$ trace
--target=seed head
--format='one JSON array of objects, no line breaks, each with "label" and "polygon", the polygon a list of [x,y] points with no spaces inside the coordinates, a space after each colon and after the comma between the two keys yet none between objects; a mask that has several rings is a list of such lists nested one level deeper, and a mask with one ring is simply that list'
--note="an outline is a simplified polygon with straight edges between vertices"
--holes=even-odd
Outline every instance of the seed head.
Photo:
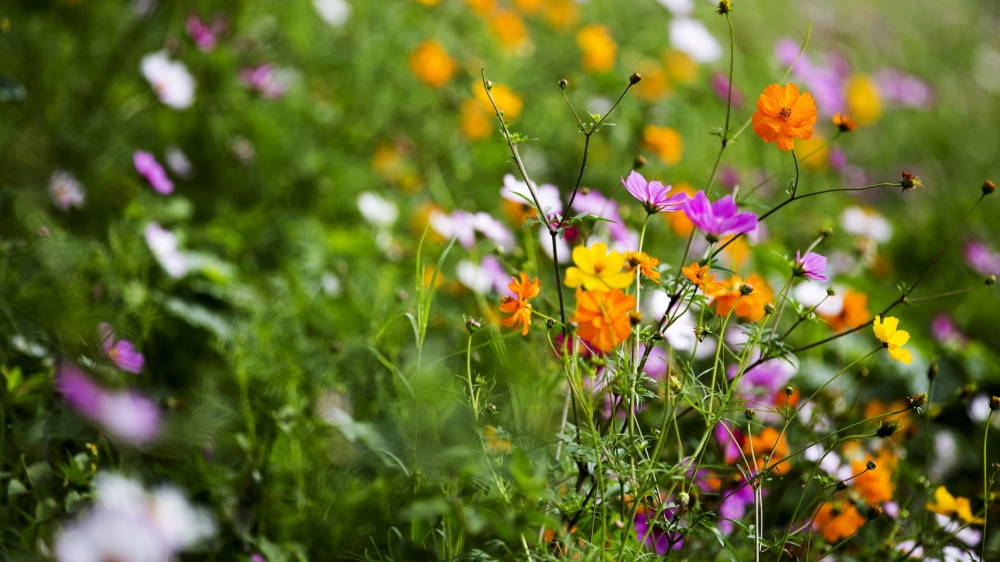
[{"label": "seed head", "polygon": [[900,183],[904,193],[914,188],[923,187],[921,180],[917,176],[906,172],[902,172],[903,179]]},{"label": "seed head", "polygon": [[876,519],[882,515],[884,511],[881,505],[872,503],[868,507],[868,520],[872,520]]},{"label": "seed head", "polygon": [[996,189],[996,186],[994,182],[989,180],[985,180],[982,186],[982,191],[983,195],[988,195],[994,193]]}]

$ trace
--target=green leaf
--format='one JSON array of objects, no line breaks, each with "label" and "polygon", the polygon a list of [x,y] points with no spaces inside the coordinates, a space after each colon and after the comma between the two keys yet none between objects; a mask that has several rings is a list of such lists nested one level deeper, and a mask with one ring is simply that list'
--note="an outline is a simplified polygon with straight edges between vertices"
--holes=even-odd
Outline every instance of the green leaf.
[{"label": "green leaf", "polygon": [[46,498],[37,504],[35,510],[35,518],[37,522],[45,521],[51,518],[60,512],[60,505],[52,498]]},{"label": "green leaf", "polygon": [[28,490],[21,481],[16,479],[12,479],[8,485],[7,492],[8,496],[14,496],[18,495],[27,494]]}]

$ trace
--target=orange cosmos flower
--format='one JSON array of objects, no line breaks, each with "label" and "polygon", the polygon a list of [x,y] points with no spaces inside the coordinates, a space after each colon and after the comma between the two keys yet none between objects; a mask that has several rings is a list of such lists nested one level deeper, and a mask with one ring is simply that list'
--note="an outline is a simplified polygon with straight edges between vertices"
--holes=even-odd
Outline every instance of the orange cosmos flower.
[{"label": "orange cosmos flower", "polygon": [[866,521],[853,505],[847,502],[825,502],[817,511],[814,521],[814,529],[818,530],[827,542],[835,543],[854,534]]},{"label": "orange cosmos flower", "polygon": [[571,320],[578,324],[577,335],[585,340],[602,352],[609,352],[627,339],[631,331],[629,312],[635,308],[635,298],[618,289],[603,291],[587,291],[579,287],[576,292],[577,308]]},{"label": "orange cosmos flower", "polygon": [[662,161],[669,165],[673,165],[679,162],[683,154],[684,145],[683,140],[678,131],[670,127],[659,127],[652,125],[647,125],[643,131],[643,145],[648,149],[655,153]]},{"label": "orange cosmos flower", "polygon": [[797,85],[790,83],[783,88],[777,84],[768,85],[757,101],[757,111],[752,115],[753,131],[767,143],[776,142],[780,150],[790,150],[794,148],[793,138],[807,140],[813,135],[813,127],[817,120],[817,109],[811,95],[807,92],[800,95]]},{"label": "orange cosmos flower", "polygon": [[517,297],[505,296],[498,308],[503,312],[512,315],[502,320],[503,325],[508,327],[523,326],[522,335],[527,335],[530,327],[532,307],[528,300],[537,296],[540,291],[540,284],[537,277],[529,283],[527,274],[520,272],[520,281],[516,278],[512,278],[513,282],[507,286]]},{"label": "orange cosmos flower", "polygon": [[845,114],[835,113],[832,118],[833,124],[838,127],[841,132],[853,132],[857,127],[857,125],[851,117]]},{"label": "orange cosmos flower", "polygon": [[611,36],[607,28],[601,25],[594,24],[583,27],[577,34],[576,42],[583,54],[582,62],[584,69],[590,72],[606,72],[613,69],[617,52],[617,45]]},{"label": "orange cosmos flower", "polygon": [[503,47],[516,50],[526,44],[528,40],[528,30],[520,16],[516,12],[509,10],[499,10],[490,17],[489,24],[491,30]]},{"label": "orange cosmos flower", "polygon": [[625,271],[630,271],[637,268],[639,272],[657,284],[661,283],[661,274],[653,268],[661,263],[657,258],[649,256],[644,252],[625,252],[624,256],[625,260]]},{"label": "orange cosmos flower", "polygon": [[778,439],[780,432],[772,427],[765,427],[757,436],[750,435],[748,440],[743,441],[742,450],[749,460],[752,454],[756,461],[756,469],[761,470],[764,466],[764,456],[769,457],[767,467],[775,467],[774,472],[779,474],[787,467],[787,463],[774,466],[788,455],[789,450],[786,437],[782,436]]},{"label": "orange cosmos flower", "polygon": [[715,280],[715,274],[710,272],[710,267],[700,265],[693,261],[690,266],[682,267],[682,271],[686,278],[704,293],[716,292],[722,290],[723,286]]},{"label": "orange cosmos flower", "polygon": [[[670,226],[674,233],[682,237],[688,237],[694,229],[694,225],[684,212],[674,212],[672,213],[661,213],[659,214]],[[691,199],[695,195],[695,191],[690,185],[682,181],[680,181],[673,184],[673,188],[672,193],[686,193]]]},{"label": "orange cosmos flower", "polygon": [[496,0],[464,0],[474,12],[483,17],[493,11],[496,5]]},{"label": "orange cosmos flower", "polygon": [[[773,299],[773,293],[765,281],[758,274],[754,274],[745,280],[736,275],[728,281],[722,282],[719,289],[708,294],[712,299],[710,306],[714,306],[717,315],[726,316],[732,311],[740,318],[752,322],[756,322],[763,318],[765,305]],[[742,295],[741,286],[745,284],[750,285],[753,289],[749,295]]]},{"label": "orange cosmos flower", "polygon": [[[851,465],[853,474],[857,475],[851,482],[858,493],[869,503],[880,503],[892,500],[895,486],[891,481],[892,471],[895,465],[895,457],[884,448],[880,451],[877,459],[872,459],[871,455],[867,455],[865,459],[852,461]],[[876,469],[865,471],[868,460],[875,460]]]},{"label": "orange cosmos flower", "polygon": [[434,40],[428,40],[418,44],[411,54],[409,62],[411,72],[421,82],[433,88],[439,88],[449,81],[457,70],[456,65],[440,43]]},{"label": "orange cosmos flower", "polygon": [[575,25],[579,19],[579,11],[574,0],[550,0],[547,4],[545,12],[546,18],[550,26],[557,29],[566,29]]},{"label": "orange cosmos flower", "polygon": [[846,329],[852,329],[866,323],[871,319],[871,315],[867,308],[867,296],[863,293],[848,289],[843,296],[843,305],[841,311],[836,315],[823,315],[818,313],[822,319],[829,323],[831,329],[836,332],[840,332]]}]

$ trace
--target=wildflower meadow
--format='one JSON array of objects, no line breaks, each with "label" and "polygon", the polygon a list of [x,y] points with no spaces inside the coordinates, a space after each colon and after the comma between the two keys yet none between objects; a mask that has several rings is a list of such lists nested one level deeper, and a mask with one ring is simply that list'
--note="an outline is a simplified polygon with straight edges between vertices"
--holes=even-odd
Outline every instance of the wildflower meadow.
[{"label": "wildflower meadow", "polygon": [[0,560],[83,562],[410,560],[517,561],[1000,561],[1000,217],[1000,5],[990,0],[825,2],[820,0],[8,0],[0,12]]}]

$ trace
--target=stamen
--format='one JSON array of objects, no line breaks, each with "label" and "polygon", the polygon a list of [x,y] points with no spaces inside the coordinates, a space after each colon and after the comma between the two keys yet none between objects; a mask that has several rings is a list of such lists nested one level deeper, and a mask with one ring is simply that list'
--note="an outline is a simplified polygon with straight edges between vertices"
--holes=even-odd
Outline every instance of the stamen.
[{"label": "stamen", "polygon": [[792,110],[791,108],[786,106],[782,108],[780,112],[780,116],[783,118],[787,118],[791,116]]}]

